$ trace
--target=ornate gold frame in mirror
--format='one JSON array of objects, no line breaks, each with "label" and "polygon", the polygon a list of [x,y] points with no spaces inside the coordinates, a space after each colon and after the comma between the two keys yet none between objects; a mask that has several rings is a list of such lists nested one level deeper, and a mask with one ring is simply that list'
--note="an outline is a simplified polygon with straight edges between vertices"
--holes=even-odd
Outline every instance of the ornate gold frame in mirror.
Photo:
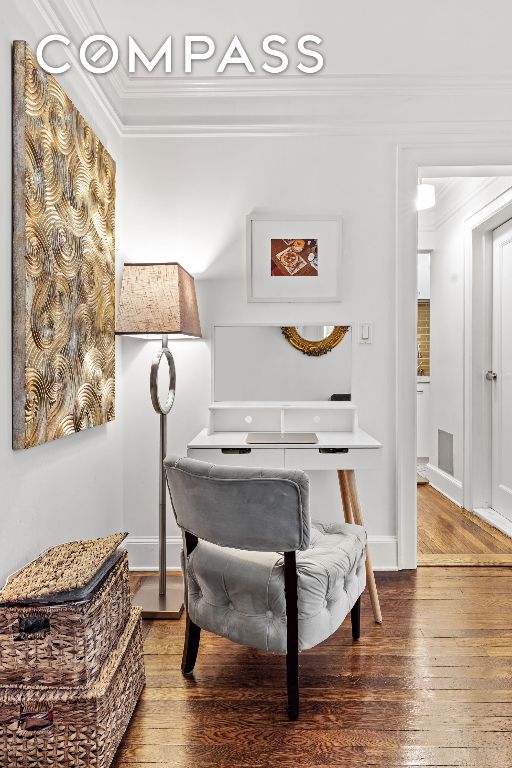
[{"label": "ornate gold frame in mirror", "polygon": [[293,326],[281,327],[283,334],[289,343],[304,354],[311,356],[320,356],[328,353],[342,341],[351,326],[335,326],[330,334],[324,339],[315,341],[304,339]]}]

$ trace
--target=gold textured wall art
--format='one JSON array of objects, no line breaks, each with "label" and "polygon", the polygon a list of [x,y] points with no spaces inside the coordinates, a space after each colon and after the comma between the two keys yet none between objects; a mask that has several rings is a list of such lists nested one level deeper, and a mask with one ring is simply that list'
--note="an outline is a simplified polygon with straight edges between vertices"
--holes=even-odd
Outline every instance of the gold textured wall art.
[{"label": "gold textured wall art", "polygon": [[16,41],[13,46],[13,448],[29,448],[113,420],[115,411],[115,163],[57,81],[39,67],[32,51],[24,41]]}]

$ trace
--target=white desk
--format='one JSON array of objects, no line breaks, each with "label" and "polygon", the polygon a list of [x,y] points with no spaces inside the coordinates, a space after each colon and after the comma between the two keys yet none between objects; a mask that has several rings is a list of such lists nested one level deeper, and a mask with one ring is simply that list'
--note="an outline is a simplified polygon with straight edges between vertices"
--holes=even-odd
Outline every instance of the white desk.
[{"label": "white desk", "polygon": [[[318,470],[337,471],[345,522],[365,525],[359,500],[355,478],[355,470],[375,468],[379,463],[379,449],[383,446],[377,440],[367,433],[357,427],[353,431],[335,432],[317,432],[318,443],[309,445],[299,444],[288,444],[284,445],[268,444],[248,445],[246,441],[247,432],[236,432],[203,430],[188,444],[188,456],[215,464],[275,468],[292,468],[307,471]],[[367,546],[366,571],[368,585],[375,621],[381,623],[382,619],[378,595],[369,550]]]}]

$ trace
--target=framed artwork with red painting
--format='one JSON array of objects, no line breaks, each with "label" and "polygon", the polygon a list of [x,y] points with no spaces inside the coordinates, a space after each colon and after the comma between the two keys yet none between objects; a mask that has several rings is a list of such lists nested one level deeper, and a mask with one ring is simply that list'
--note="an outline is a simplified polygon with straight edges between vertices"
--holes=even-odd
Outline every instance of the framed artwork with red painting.
[{"label": "framed artwork with red painting", "polygon": [[247,294],[249,302],[280,302],[339,301],[341,284],[341,219],[336,216],[288,216],[278,217],[252,214],[247,217]]}]

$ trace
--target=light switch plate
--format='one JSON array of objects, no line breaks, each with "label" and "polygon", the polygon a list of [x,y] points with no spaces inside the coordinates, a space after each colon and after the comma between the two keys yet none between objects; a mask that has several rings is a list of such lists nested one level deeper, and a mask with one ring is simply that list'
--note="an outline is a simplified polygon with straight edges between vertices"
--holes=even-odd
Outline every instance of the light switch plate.
[{"label": "light switch plate", "polygon": [[360,322],[359,325],[359,336],[358,336],[360,344],[373,344],[373,323],[369,322]]}]

